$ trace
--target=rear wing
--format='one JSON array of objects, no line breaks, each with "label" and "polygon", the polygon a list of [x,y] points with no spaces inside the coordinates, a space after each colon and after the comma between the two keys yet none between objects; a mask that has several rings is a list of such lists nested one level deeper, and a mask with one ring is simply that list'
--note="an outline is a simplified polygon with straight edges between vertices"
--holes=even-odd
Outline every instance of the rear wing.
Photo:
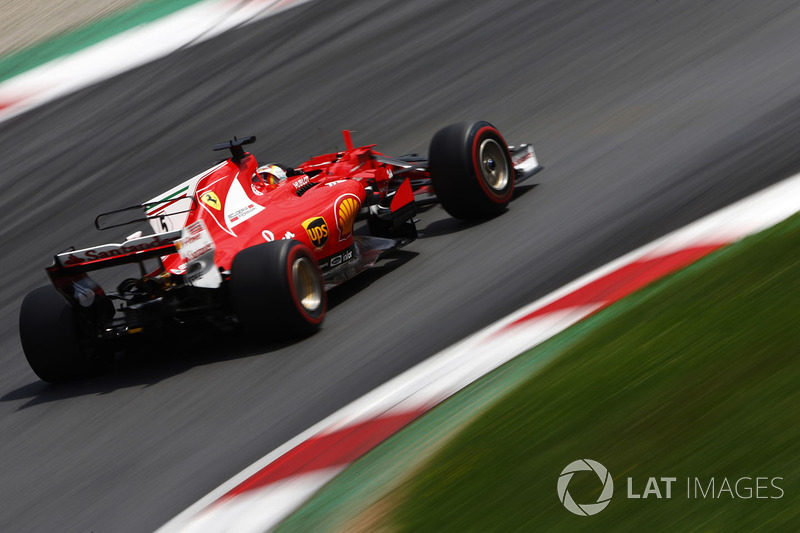
[{"label": "rear wing", "polygon": [[137,263],[149,259],[169,255],[177,251],[175,242],[180,239],[182,234],[181,229],[127,240],[122,243],[112,243],[84,249],[68,251],[55,255],[53,264],[45,269],[52,278],[57,277],[70,276],[124,264]]}]

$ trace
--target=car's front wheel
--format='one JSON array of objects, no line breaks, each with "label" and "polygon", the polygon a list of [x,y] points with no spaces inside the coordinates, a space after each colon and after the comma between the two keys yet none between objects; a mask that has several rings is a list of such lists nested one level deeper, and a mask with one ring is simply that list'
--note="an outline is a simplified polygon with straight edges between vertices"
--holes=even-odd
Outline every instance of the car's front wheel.
[{"label": "car's front wheel", "polygon": [[496,128],[486,121],[456,123],[440,130],[432,138],[429,151],[429,161],[431,177],[436,195],[444,209],[454,217],[465,220],[480,220],[495,216],[503,212],[511,199],[514,186],[514,169],[506,142]]},{"label": "car's front wheel", "polygon": [[231,303],[238,320],[248,332],[257,334],[266,330],[277,336],[294,336],[312,333],[319,328],[324,318],[327,302],[321,271],[313,254],[304,244],[294,240],[278,240],[257,245],[240,251],[234,259],[231,271],[230,288]]}]

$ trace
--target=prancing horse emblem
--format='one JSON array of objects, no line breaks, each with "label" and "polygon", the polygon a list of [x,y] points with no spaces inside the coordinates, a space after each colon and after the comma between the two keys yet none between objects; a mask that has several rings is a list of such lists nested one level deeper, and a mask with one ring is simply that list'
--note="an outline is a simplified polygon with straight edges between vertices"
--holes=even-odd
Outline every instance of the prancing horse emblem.
[{"label": "prancing horse emblem", "polygon": [[211,207],[217,210],[221,209],[220,201],[216,194],[212,191],[208,191],[210,192],[203,193],[201,197],[202,201]]}]

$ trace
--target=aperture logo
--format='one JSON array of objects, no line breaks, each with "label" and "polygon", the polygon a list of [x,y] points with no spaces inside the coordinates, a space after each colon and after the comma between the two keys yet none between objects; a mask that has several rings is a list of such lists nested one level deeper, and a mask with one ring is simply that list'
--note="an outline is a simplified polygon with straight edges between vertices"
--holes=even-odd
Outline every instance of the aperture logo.
[{"label": "aperture logo", "polygon": [[[589,516],[597,514],[607,507],[613,495],[613,481],[611,476],[607,469],[601,464],[591,459],[582,459],[573,462],[563,469],[559,477],[557,487],[559,499],[566,509],[575,514],[581,516]],[[593,471],[598,477],[603,486],[602,492],[595,503],[583,504],[579,504],[574,501],[568,490],[568,486],[574,474],[580,471]]]}]

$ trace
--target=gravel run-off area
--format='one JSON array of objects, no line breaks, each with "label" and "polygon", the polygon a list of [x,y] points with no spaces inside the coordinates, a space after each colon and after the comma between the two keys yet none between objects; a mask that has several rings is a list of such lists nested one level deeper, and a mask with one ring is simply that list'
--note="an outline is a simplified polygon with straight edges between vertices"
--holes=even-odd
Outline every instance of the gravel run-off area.
[{"label": "gravel run-off area", "polygon": [[92,22],[98,19],[144,1],[142,0],[61,0],[54,2],[47,0],[0,0],[0,56],[5,56],[39,42]]}]

